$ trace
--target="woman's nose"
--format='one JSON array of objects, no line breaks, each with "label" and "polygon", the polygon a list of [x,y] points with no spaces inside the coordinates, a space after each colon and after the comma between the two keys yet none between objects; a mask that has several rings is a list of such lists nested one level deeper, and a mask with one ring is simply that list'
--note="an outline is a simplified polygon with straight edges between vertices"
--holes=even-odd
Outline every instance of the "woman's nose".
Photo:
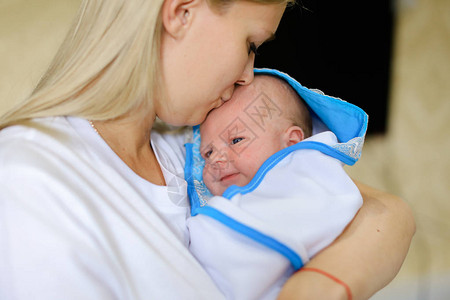
[{"label": "woman's nose", "polygon": [[234,85],[229,88],[222,94],[221,98],[223,102],[223,103],[231,99],[232,95],[233,95],[235,86]]},{"label": "woman's nose", "polygon": [[253,70],[254,66],[255,54],[253,53],[250,54],[248,61],[240,78],[236,83],[237,84],[242,85],[246,85],[250,84],[253,80],[254,78],[254,74]]}]

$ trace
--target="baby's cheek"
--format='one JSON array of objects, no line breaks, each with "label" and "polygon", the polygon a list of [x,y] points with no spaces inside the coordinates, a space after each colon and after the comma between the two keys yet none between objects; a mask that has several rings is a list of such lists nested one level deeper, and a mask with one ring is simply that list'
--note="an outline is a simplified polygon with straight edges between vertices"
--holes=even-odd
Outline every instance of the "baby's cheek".
[{"label": "baby's cheek", "polygon": [[251,155],[244,157],[246,174],[247,174],[248,177],[253,178],[256,173],[259,169],[265,160],[264,157],[262,157],[256,154],[252,155]]},{"label": "baby's cheek", "polygon": [[204,169],[203,170],[202,177],[203,175],[203,180],[206,184],[207,181],[209,181],[209,174],[208,169],[209,169],[208,165],[205,165]]},{"label": "baby's cheek", "polygon": [[203,170],[203,180],[206,186],[210,189],[211,189],[211,186],[214,181],[213,175],[211,174],[209,165],[205,165],[205,166]]},{"label": "baby's cheek", "polygon": [[239,154],[239,158],[240,164],[241,166],[245,166],[246,169],[253,169],[255,165],[259,164],[258,163],[259,157],[258,159],[258,154],[255,149],[253,152],[251,150],[247,149],[246,150]]}]

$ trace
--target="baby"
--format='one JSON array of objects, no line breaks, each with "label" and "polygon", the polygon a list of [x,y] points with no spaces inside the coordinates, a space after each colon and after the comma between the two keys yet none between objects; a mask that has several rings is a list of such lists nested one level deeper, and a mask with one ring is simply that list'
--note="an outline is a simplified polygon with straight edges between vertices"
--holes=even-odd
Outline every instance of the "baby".
[{"label": "baby", "polygon": [[293,145],[311,136],[312,127],[310,114],[304,102],[292,88],[283,80],[272,76],[258,75],[249,87],[236,89],[234,96],[219,109],[213,110],[201,126],[201,154],[205,161],[203,176],[204,182],[213,195],[221,195],[230,185],[245,186],[250,182],[260,167],[270,156],[286,147]]},{"label": "baby", "polygon": [[[200,153],[204,160],[203,181],[213,195],[204,206],[194,205],[191,198],[192,216],[187,222],[190,233],[190,250],[210,275],[227,299],[275,299],[284,283],[294,271],[302,267],[308,260],[333,241],[344,229],[352,219],[362,204],[362,198],[358,190],[343,169],[340,152],[333,149],[338,143],[336,135],[329,130],[312,135],[312,117],[306,104],[294,89],[288,81],[272,75],[257,75],[250,85],[237,87],[231,99],[219,108],[211,111],[200,128],[201,141]],[[327,109],[327,105],[338,99],[330,101],[302,87],[305,96],[320,97],[320,107]],[[338,116],[346,104],[338,104],[330,114]],[[357,114],[348,114],[346,110],[343,115],[352,116]]]}]

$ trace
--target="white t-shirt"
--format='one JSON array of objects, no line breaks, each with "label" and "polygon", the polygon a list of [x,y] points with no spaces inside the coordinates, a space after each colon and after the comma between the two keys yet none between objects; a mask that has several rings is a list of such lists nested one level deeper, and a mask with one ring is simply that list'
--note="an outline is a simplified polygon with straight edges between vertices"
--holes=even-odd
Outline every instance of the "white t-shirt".
[{"label": "white t-shirt", "polygon": [[183,134],[163,135],[153,132],[151,141],[168,186],[157,186],[138,176],[121,160],[92,128],[86,120],[72,117],[39,118],[31,121],[25,126],[13,126],[0,131],[0,299],[169,299],[219,299],[223,298],[207,274],[190,253],[188,247],[189,238],[186,223],[189,214],[186,193],[186,183],[182,177],[184,163]]}]

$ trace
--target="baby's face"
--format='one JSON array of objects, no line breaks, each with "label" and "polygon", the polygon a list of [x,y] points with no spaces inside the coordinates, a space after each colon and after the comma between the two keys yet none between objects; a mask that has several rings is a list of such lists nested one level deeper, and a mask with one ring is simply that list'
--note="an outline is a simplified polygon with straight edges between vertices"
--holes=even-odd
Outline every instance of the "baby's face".
[{"label": "baby's face", "polygon": [[280,108],[265,94],[258,91],[253,85],[237,88],[232,98],[221,107],[212,111],[201,126],[201,154],[205,161],[205,167],[203,173],[203,178],[206,185],[214,195],[221,195],[231,185],[243,186],[249,183],[265,160],[275,153],[283,148],[281,133],[278,124],[281,113]]}]

